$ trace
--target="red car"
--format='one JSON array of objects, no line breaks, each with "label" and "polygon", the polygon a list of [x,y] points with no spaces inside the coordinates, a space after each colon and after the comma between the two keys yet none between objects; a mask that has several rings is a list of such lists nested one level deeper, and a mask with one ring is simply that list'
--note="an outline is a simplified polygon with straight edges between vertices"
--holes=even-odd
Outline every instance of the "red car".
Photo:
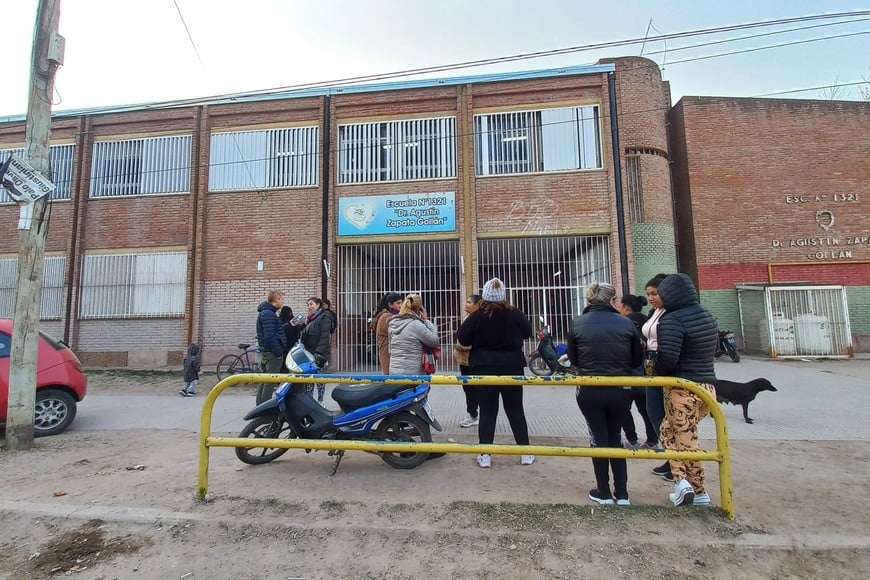
[{"label": "red car", "polygon": [[[65,430],[75,418],[78,403],[85,397],[87,386],[87,378],[78,358],[66,344],[40,331],[37,356],[37,388],[35,408],[34,435],[38,437],[58,434]],[[7,414],[11,347],[12,319],[0,319],[0,423],[5,423]]]}]

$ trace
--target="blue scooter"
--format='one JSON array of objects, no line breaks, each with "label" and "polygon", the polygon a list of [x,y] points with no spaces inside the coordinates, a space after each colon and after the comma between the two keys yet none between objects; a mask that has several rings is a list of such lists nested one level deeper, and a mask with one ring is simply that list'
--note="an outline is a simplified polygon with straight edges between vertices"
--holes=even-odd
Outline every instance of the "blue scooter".
[{"label": "blue scooter", "polygon": [[[280,383],[271,399],[259,405],[245,415],[244,419],[251,422],[239,433],[239,438],[364,440],[387,441],[428,442],[432,441],[430,427],[443,431],[428,402],[429,384],[376,384],[338,385],[332,392],[332,397],[340,406],[341,411],[329,411],[307,394],[305,383]],[[314,355],[297,343],[287,356],[286,363],[291,373],[314,374],[319,372]],[[236,455],[241,461],[252,465],[265,464],[286,453],[286,448],[236,447]],[[396,469],[412,469],[423,463],[430,453],[409,453],[379,452],[383,461]],[[329,455],[335,457],[331,474],[335,475],[345,450],[330,450]]]}]

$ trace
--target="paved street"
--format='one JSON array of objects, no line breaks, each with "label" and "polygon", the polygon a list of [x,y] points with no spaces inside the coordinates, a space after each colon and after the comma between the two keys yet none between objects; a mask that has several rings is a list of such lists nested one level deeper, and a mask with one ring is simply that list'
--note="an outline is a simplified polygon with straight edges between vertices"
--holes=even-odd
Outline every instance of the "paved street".
[{"label": "paved street", "polygon": [[[870,440],[870,423],[866,419],[866,410],[870,405],[870,357],[860,355],[854,359],[818,362],[778,361],[756,358],[745,358],[738,364],[725,360],[716,364],[718,378],[740,381],[766,377],[780,390],[775,393],[763,391],[750,406],[750,417],[757,421],[752,425],[744,423],[740,407],[724,405],[730,437],[734,439],[817,440]],[[202,398],[181,398],[174,393],[166,396],[130,395],[90,395],[81,405],[71,431],[175,428],[198,431]],[[574,399],[572,387],[531,387],[525,390],[525,406],[532,436],[586,437],[586,426]],[[468,431],[458,426],[464,415],[464,398],[460,387],[435,386],[430,399],[447,436]],[[217,400],[212,427],[213,432],[236,433],[244,426],[243,416],[253,405],[253,396],[233,395],[229,389]],[[701,438],[711,439],[715,436],[712,419],[706,419],[701,426]],[[497,434],[511,434],[502,413],[497,428]],[[643,422],[635,411],[637,429],[643,438]]]}]

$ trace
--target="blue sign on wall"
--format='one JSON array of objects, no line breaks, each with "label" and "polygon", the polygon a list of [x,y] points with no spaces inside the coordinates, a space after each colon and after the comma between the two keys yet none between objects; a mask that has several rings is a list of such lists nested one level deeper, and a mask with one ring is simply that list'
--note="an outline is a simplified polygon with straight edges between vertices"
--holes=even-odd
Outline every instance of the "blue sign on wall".
[{"label": "blue sign on wall", "polygon": [[414,233],[449,232],[455,231],[455,192],[439,192],[420,194],[403,194],[339,198],[338,229],[338,236],[374,235]]}]

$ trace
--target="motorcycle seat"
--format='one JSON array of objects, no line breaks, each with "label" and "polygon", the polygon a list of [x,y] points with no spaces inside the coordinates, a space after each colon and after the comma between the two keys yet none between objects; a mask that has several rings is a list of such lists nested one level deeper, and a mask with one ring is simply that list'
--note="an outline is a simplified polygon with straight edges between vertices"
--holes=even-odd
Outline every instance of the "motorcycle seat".
[{"label": "motorcycle seat", "polygon": [[365,384],[337,385],[332,392],[332,398],[339,404],[342,409],[347,410],[360,408],[387,399],[393,398],[399,393],[415,386],[412,384],[395,384],[373,383],[371,384]]}]

